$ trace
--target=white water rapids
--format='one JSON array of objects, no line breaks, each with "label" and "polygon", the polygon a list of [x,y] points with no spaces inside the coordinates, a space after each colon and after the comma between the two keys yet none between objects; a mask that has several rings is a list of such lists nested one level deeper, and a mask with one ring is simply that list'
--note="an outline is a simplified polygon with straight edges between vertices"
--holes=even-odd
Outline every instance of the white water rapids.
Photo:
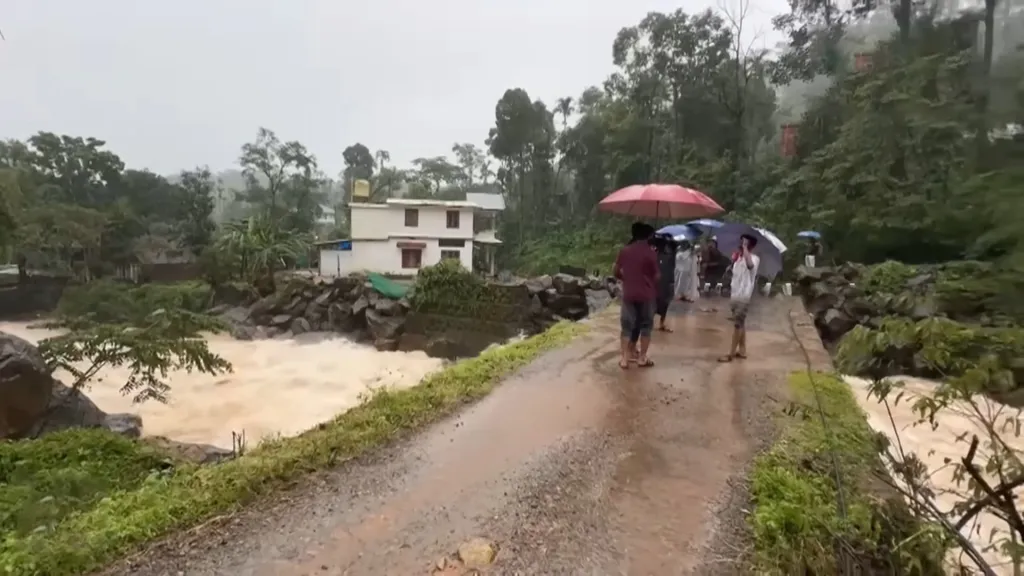
[{"label": "white water rapids", "polygon": [[[956,404],[938,415],[939,427],[934,430],[927,424],[917,425],[918,417],[912,410],[914,398],[921,396],[930,396],[937,383],[923,379],[910,377],[899,377],[904,383],[905,396],[897,405],[890,399],[891,421],[887,407],[868,395],[869,382],[859,378],[843,376],[851,387],[872,428],[887,435],[894,446],[898,437],[906,453],[915,453],[933,474],[931,480],[939,509],[949,510],[959,501],[963,501],[967,483],[958,486],[953,477],[953,470],[944,464],[945,458],[955,462],[967,453],[971,436],[977,434],[983,443],[988,436],[965,404]],[[1006,524],[988,512],[979,515],[975,522],[962,531],[994,566],[996,574],[1010,576],[1013,572],[1009,559],[996,551],[985,551],[991,543],[1007,536]],[[993,418],[1002,424],[1007,417],[1018,418],[1019,411],[979,396],[977,402],[986,419]],[[1003,430],[1001,437],[1016,450],[1024,451],[1024,438],[1015,437],[1011,428]],[[978,466],[984,466],[983,448],[979,453]]]},{"label": "white water rapids", "polygon": [[[104,411],[137,413],[142,417],[145,436],[164,436],[177,441],[202,443],[231,448],[232,432],[244,433],[251,446],[262,437],[276,435],[291,436],[317,425],[359,404],[364,393],[380,387],[406,388],[416,385],[426,375],[442,367],[443,362],[420,352],[384,352],[329,335],[308,334],[297,340],[278,340],[238,341],[226,335],[212,335],[207,338],[211,351],[231,362],[234,372],[214,376],[181,371],[170,374],[167,380],[171,387],[170,399],[167,405],[151,401],[138,405],[119,393],[120,385],[126,380],[127,370],[105,369],[85,393]],[[28,322],[0,322],[0,330],[19,336],[33,343],[56,334],[50,330],[31,328]],[[71,382],[69,375],[57,373],[56,377],[67,383]]]}]

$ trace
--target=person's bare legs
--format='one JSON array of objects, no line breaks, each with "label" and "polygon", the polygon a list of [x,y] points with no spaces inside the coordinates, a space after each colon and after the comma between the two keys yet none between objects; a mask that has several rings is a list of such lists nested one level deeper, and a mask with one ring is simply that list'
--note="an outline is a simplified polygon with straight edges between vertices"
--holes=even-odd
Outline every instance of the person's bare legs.
[{"label": "person's bare legs", "polygon": [[621,369],[628,369],[630,361],[635,361],[636,351],[636,344],[639,337],[638,324],[640,312],[638,303],[623,301],[621,305],[620,320],[621,355],[619,364]]},{"label": "person's bare legs", "polygon": [[651,339],[651,333],[654,326],[654,314],[655,302],[648,302],[644,305],[639,307],[637,311],[638,320],[637,324],[639,331],[639,352],[637,360],[638,367],[647,367],[654,366],[648,355]]},{"label": "person's bare legs", "polygon": [[634,352],[634,346],[629,336],[621,337],[621,355],[619,364],[621,368],[625,369],[628,368]]},{"label": "person's bare legs", "polygon": [[637,361],[641,364],[645,364],[649,361],[648,356],[648,351],[650,344],[651,340],[651,336],[642,336],[639,341],[639,352]]},{"label": "person's bare legs", "polygon": [[735,358],[743,359],[746,358],[746,337],[745,322],[749,304],[736,302],[731,305],[732,320],[734,325],[729,354],[720,358],[719,362],[730,362]]}]

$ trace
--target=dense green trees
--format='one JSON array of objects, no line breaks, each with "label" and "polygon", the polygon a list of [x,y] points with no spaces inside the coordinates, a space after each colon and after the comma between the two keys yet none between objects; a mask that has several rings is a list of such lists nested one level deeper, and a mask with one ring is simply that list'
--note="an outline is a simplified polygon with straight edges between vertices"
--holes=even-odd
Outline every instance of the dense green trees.
[{"label": "dense green trees", "polygon": [[[612,189],[634,183],[664,180],[689,184],[709,192],[736,217],[759,221],[790,238],[798,230],[812,228],[825,233],[833,258],[872,261],[894,258],[917,263],[969,257],[992,259],[1020,254],[1019,218],[1024,212],[1020,196],[1024,139],[1006,131],[1006,125],[1024,120],[1021,54],[985,54],[989,32],[974,40],[982,14],[943,19],[915,4],[911,16],[896,22],[891,35],[877,33],[886,23],[870,6],[842,12],[828,1],[795,3],[792,13],[778,17],[775,24],[789,36],[789,47],[776,56],[748,49],[743,34],[743,5],[737,14],[651,14],[636,26],[623,29],[613,44],[616,72],[602,85],[556,103],[556,134],[542,102],[532,102],[523,90],[509,90],[496,106],[496,120],[489,139],[492,154],[502,163],[497,182],[510,200],[505,233],[520,264],[561,261],[582,265],[581,253],[604,259],[608,250],[593,250],[595,227],[622,234],[614,225],[603,226],[595,204]],[[792,158],[780,154],[781,123],[798,125],[798,145]],[[822,95],[808,98],[792,97],[809,86],[802,79],[827,88]],[[776,93],[797,104],[800,113],[778,106]],[[999,70],[999,81],[988,81],[991,70]],[[576,243],[565,230],[580,229]],[[874,45],[864,42],[870,36],[883,38]],[[552,143],[558,152],[552,157],[545,154]],[[530,111],[547,116],[537,121]]]}]

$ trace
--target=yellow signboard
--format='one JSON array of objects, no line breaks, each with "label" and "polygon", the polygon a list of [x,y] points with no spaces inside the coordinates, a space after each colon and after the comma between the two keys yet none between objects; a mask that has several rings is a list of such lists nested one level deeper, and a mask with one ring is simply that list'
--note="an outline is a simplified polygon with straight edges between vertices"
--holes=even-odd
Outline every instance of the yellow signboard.
[{"label": "yellow signboard", "polygon": [[360,179],[353,182],[353,190],[352,194],[353,198],[362,199],[369,199],[370,195],[370,183],[366,180]]}]

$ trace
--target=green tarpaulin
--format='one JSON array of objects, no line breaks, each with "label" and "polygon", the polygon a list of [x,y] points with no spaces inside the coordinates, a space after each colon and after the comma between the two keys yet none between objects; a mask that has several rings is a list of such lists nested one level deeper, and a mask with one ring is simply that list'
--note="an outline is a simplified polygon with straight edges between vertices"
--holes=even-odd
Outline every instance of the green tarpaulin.
[{"label": "green tarpaulin", "polygon": [[379,274],[373,273],[369,273],[368,279],[376,290],[386,297],[397,300],[405,296],[408,291],[408,287],[402,285]]}]

